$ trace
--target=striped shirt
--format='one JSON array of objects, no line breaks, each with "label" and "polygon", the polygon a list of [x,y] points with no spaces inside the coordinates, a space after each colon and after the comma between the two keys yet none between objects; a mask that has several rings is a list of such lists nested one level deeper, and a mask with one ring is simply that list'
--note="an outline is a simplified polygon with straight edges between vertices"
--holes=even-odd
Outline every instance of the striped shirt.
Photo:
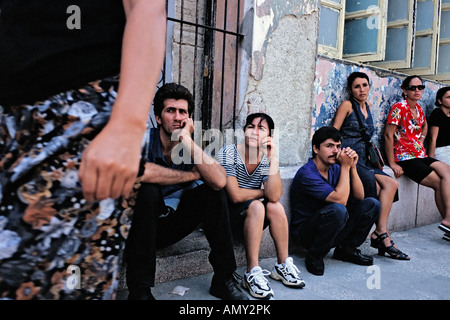
[{"label": "striped shirt", "polygon": [[224,167],[228,176],[236,177],[240,188],[253,189],[261,189],[263,183],[264,183],[268,180],[269,168],[269,160],[264,154],[262,159],[253,173],[249,174],[242,157],[238,151],[237,147],[234,143],[233,145],[224,146],[218,153],[216,157],[217,161]]}]

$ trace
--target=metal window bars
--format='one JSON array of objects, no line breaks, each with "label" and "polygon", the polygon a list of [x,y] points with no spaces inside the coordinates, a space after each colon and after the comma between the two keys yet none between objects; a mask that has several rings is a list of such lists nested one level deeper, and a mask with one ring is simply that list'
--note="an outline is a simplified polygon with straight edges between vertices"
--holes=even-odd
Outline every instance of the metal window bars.
[{"label": "metal window bars", "polygon": [[238,105],[240,56],[239,45],[244,36],[240,31],[243,12],[243,0],[197,0],[167,0],[166,6],[168,15],[168,31],[166,55],[161,78],[160,85],[169,82],[177,82],[188,88],[193,94],[196,106],[194,120],[201,120],[203,130],[214,128],[221,130],[225,127],[234,129]]}]

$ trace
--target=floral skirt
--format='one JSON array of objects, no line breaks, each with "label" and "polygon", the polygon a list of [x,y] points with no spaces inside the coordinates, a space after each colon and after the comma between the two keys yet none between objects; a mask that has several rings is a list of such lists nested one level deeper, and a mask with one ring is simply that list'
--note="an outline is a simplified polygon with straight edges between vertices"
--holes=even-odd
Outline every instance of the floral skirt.
[{"label": "floral skirt", "polygon": [[119,277],[122,253],[131,223],[132,207],[138,185],[138,181],[130,198],[87,203],[83,198],[78,172],[82,152],[108,121],[118,84],[118,77],[92,82],[82,88],[61,93],[41,102],[30,105],[9,106],[0,115],[0,299],[114,299]]}]

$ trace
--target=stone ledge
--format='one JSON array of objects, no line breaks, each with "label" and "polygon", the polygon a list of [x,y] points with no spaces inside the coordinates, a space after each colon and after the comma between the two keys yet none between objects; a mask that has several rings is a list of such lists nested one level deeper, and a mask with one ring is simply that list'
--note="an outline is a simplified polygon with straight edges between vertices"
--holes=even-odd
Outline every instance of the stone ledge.
[{"label": "stone ledge", "polygon": [[[209,245],[202,231],[196,230],[188,236],[172,246],[158,251],[157,260],[156,283],[164,282],[208,273],[212,271],[208,258],[209,252]],[[441,218],[434,201],[434,190],[419,185],[408,178],[404,176],[397,179],[399,186],[399,201],[393,204],[388,221],[388,231],[399,231],[439,222]],[[293,167],[280,167],[280,173],[283,185],[283,194],[280,201],[284,206],[289,221],[290,219],[289,192],[290,185],[299,166]],[[260,252],[260,258],[262,259],[276,256],[274,244],[267,227],[263,234]],[[246,262],[244,247],[241,239],[235,239],[235,253],[238,266],[244,266]],[[119,290],[126,289],[125,274],[125,264],[120,273]],[[291,243],[289,251],[302,252],[302,248]],[[385,165],[384,171],[393,177],[393,171]]]}]

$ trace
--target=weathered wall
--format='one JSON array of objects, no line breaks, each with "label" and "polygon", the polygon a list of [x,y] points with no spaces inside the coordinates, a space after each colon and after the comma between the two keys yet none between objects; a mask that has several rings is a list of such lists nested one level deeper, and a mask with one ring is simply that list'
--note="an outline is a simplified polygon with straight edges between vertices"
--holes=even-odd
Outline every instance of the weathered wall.
[{"label": "weathered wall", "polygon": [[265,112],[273,117],[278,134],[280,165],[295,165],[306,161],[307,157],[305,150],[309,144],[311,121],[311,108],[313,104],[313,93],[314,75],[317,47],[318,17],[317,0],[297,0],[288,2],[284,0],[259,0],[255,2],[253,24],[252,56],[248,84],[238,121],[242,126],[247,114],[255,112]]}]

